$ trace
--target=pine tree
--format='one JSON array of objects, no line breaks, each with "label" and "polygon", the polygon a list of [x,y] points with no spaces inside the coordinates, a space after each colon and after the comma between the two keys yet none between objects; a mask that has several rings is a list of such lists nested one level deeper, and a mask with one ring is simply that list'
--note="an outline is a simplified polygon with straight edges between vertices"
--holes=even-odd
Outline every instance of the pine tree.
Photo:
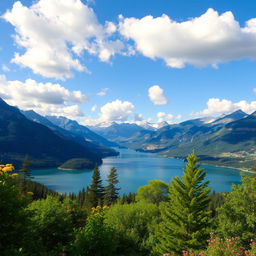
[{"label": "pine tree", "polygon": [[109,184],[105,187],[104,204],[106,205],[110,205],[114,203],[115,203],[118,198],[118,190],[120,190],[120,188],[117,188],[116,185],[117,184],[119,183],[118,179],[117,170],[116,168],[111,168],[110,172],[108,176],[107,183]]},{"label": "pine tree", "polygon": [[208,187],[208,182],[203,182],[206,175],[204,169],[201,169],[198,163],[199,160],[196,155],[193,153],[187,157],[186,169],[183,169],[184,175],[182,179],[175,177],[171,182],[169,190],[170,201],[162,205],[160,210],[161,210],[162,221],[156,234],[156,239],[159,241],[154,249],[158,253],[172,253],[175,255],[181,255],[182,250],[197,249],[204,248],[209,234],[210,216],[210,212],[208,209],[210,200],[209,195],[210,190]]},{"label": "pine tree", "polygon": [[28,155],[27,154],[23,160],[22,167],[22,169],[20,170],[26,178],[27,179],[29,179],[31,176],[30,163]]},{"label": "pine tree", "polygon": [[87,201],[86,203],[88,206],[95,207],[102,204],[103,203],[104,193],[104,188],[102,185],[102,181],[100,176],[100,172],[98,167],[97,165],[94,169],[92,179],[92,183],[89,189],[87,197]]},{"label": "pine tree", "polygon": [[23,177],[21,184],[21,191],[22,193],[26,193],[28,190],[28,184],[27,184],[31,177],[30,163],[28,155],[26,155],[23,160],[22,167],[20,171],[22,173]]}]

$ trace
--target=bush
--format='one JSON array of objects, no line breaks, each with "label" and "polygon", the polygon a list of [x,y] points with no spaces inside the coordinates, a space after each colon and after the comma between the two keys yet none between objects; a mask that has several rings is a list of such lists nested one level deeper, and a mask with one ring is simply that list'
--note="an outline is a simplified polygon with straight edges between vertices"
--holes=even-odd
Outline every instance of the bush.
[{"label": "bush", "polygon": [[28,231],[30,212],[25,209],[30,201],[30,196],[20,196],[18,187],[15,184],[15,179],[18,175],[17,173],[13,173],[14,167],[10,164],[6,165],[0,165],[0,249],[1,255],[18,255],[20,251],[24,248],[29,235]]},{"label": "bush", "polygon": [[183,250],[183,256],[255,256],[256,254],[256,243],[251,243],[251,248],[250,250],[246,250],[242,245],[238,238],[224,239],[222,239],[218,237],[214,238],[212,237],[209,241],[207,249],[204,251],[199,252],[187,251]]},{"label": "bush", "polygon": [[120,255],[149,255],[150,250],[151,251],[149,239],[151,232],[153,232],[153,227],[159,220],[160,214],[157,205],[143,201],[144,202],[140,202],[131,204],[115,204],[107,211],[106,216],[106,223],[112,227],[118,235],[118,252],[124,253]]},{"label": "bush", "polygon": [[32,219],[32,228],[31,232],[34,236],[33,243],[34,248],[29,248],[33,251],[34,250],[38,251],[40,247],[40,251],[53,255],[65,250],[65,246],[67,246],[72,240],[72,235],[73,231],[71,215],[70,214],[59,200],[57,197],[49,196],[44,200],[40,200],[32,202],[28,208],[29,210],[34,212]]},{"label": "bush", "polygon": [[91,256],[95,255],[100,256],[108,256],[115,255],[116,243],[115,244],[116,239],[112,228],[104,222],[104,218],[107,207],[102,207],[98,206],[92,209],[92,214],[88,217],[86,225],[84,228],[81,228],[76,231],[76,237],[75,241],[73,245],[73,256]]}]

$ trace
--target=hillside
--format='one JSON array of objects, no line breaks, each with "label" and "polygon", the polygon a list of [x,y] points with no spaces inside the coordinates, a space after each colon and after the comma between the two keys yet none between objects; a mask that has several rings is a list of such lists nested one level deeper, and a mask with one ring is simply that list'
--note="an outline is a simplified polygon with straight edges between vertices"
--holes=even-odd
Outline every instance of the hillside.
[{"label": "hillside", "polygon": [[[194,150],[196,154],[200,155],[201,160],[207,163],[216,164],[241,168],[250,166],[254,164],[256,144],[256,132],[255,114],[249,115],[239,110],[232,113],[214,120],[211,118],[195,119],[186,121],[179,124],[168,125],[155,131],[146,130],[142,128],[137,128],[134,132],[133,126],[125,124],[124,129],[122,125],[116,124],[106,128],[101,128],[101,134],[107,136],[110,140],[114,140],[122,146],[141,151],[158,153],[166,157],[175,157],[184,158]],[[130,126],[133,128],[129,130]]]},{"label": "hillside", "polygon": [[104,127],[90,127],[93,131],[106,138],[109,140],[124,146],[125,141],[135,136],[141,132],[147,131],[146,129],[136,124],[126,123],[117,123],[113,122],[110,126]]},{"label": "hillside", "polygon": [[214,132],[209,134],[204,134],[194,141],[193,142],[181,143],[175,147],[172,147],[160,153],[165,156],[176,157],[184,157],[193,150],[195,150],[196,154],[200,155],[202,160],[209,163],[219,163],[223,165],[237,167],[248,167],[252,166],[255,162],[256,150],[256,112],[246,117],[229,123],[228,123],[221,128]]},{"label": "hillside", "polygon": [[88,142],[91,142],[98,145],[106,147],[112,147],[117,146],[116,143],[110,141],[105,138],[94,132],[85,126],[79,124],[77,121],[71,120],[65,117],[59,116],[60,117],[52,116],[46,116],[46,117],[50,122],[59,127],[63,129],[81,137]]},{"label": "hillside", "polygon": [[87,158],[97,163],[101,163],[101,157],[94,152],[96,151],[86,148],[75,142],[59,136],[52,131],[52,130],[45,126],[27,119],[17,108],[10,106],[0,99],[0,158],[2,162],[11,162],[17,166],[19,166],[25,155],[29,155],[32,166],[40,167],[53,166],[58,166],[67,160],[73,158]]},{"label": "hillside", "polygon": [[[81,126],[76,122],[68,119],[67,118],[63,118],[52,117],[53,121],[55,118],[58,119],[63,119],[67,120],[67,123],[73,123],[83,131],[85,129],[86,133],[84,131],[84,136],[82,136],[83,132],[72,132],[72,129],[67,130],[56,125],[46,118],[40,115],[32,110],[29,111],[22,111],[23,114],[29,119],[36,122],[48,127],[49,128],[57,135],[65,139],[67,139],[75,142],[78,143],[84,147],[94,151],[96,154],[102,157],[111,156],[117,155],[118,153],[113,149],[106,146],[104,145],[106,144],[110,144],[111,146],[111,142],[108,142],[107,140],[100,136],[94,133],[85,127]],[[93,140],[87,138],[90,138],[93,137]],[[72,127],[71,125],[67,127]],[[75,130],[78,131],[78,129]]]}]

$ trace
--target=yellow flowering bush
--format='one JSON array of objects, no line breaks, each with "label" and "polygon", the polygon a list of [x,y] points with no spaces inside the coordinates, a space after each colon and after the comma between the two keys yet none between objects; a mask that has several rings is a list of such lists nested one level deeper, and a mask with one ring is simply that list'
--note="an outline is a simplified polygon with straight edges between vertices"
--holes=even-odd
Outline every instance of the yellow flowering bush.
[{"label": "yellow flowering bush", "polygon": [[[20,175],[15,172],[15,167],[11,164],[1,164],[0,167],[0,231],[0,249],[1,255],[19,255],[18,250],[23,247],[25,243],[25,239],[28,233],[28,226],[30,213],[26,209],[31,198],[21,196],[20,193],[18,183],[19,180],[15,179]],[[16,238],[19,237],[19,239]]]},{"label": "yellow flowering bush", "polygon": [[13,165],[11,164],[7,164],[5,165],[0,165],[0,175],[10,176],[14,178],[18,176],[18,174],[17,173],[13,173],[13,172],[15,169]]}]

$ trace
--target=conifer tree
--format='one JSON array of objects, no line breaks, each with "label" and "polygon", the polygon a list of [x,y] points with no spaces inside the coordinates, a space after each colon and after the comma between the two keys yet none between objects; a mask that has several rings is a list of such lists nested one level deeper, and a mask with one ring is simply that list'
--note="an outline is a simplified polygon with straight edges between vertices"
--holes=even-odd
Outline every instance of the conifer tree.
[{"label": "conifer tree", "polygon": [[199,160],[196,155],[193,153],[187,157],[186,169],[183,169],[184,175],[181,179],[177,177],[173,178],[170,185],[169,192],[170,201],[161,205],[161,213],[162,221],[156,233],[156,239],[160,242],[156,243],[155,251],[160,254],[169,253],[176,255],[181,255],[182,250],[197,249],[204,248],[209,235],[210,215],[208,208],[210,200],[209,195],[210,189],[207,187],[209,182],[205,182],[204,179],[206,175],[204,169],[201,169],[198,163]]},{"label": "conifer tree", "polygon": [[115,203],[118,198],[118,190],[120,190],[120,188],[115,187],[117,186],[115,185],[119,183],[118,179],[117,170],[117,169],[113,167],[113,169],[112,167],[108,176],[107,183],[108,183],[106,187],[105,186],[104,203],[106,205],[110,205],[114,203]]},{"label": "conifer tree", "polygon": [[22,169],[20,170],[27,179],[29,179],[31,176],[30,163],[28,155],[27,154],[23,160],[22,167]]},{"label": "conifer tree", "polygon": [[26,155],[23,160],[22,167],[20,171],[22,173],[23,177],[21,184],[21,189],[22,193],[26,193],[28,189],[28,184],[27,184],[31,177],[30,163],[28,155]]},{"label": "conifer tree", "polygon": [[92,179],[92,183],[87,193],[87,201],[86,205],[91,207],[95,207],[102,204],[103,203],[104,195],[104,188],[102,185],[102,181],[100,176],[100,172],[98,167],[97,165],[94,169]]}]

